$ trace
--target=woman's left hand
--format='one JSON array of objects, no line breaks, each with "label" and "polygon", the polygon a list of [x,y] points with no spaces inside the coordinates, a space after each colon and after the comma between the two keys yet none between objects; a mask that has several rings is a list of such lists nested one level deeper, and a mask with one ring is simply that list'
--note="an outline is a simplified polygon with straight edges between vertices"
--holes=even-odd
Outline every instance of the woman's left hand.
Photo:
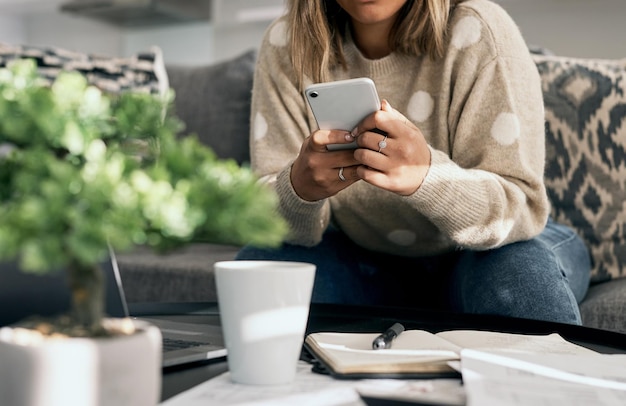
[{"label": "woman's left hand", "polygon": [[[355,167],[359,178],[373,185],[398,194],[407,196],[416,192],[422,183],[430,167],[431,155],[426,141],[421,131],[403,115],[393,108],[387,101],[383,100],[381,104],[381,109],[369,116],[360,123],[352,133],[356,138],[360,148],[354,151],[354,156],[362,165]],[[386,136],[371,130],[373,127],[387,134]]]}]

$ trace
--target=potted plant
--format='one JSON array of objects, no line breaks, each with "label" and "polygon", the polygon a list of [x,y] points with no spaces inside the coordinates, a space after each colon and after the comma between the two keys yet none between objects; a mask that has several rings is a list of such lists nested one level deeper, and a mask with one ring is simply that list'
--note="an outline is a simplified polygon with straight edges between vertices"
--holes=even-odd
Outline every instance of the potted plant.
[{"label": "potted plant", "polygon": [[[61,392],[66,381],[73,387],[95,386],[84,404],[155,404],[160,394],[160,335],[149,325],[107,318],[104,312],[104,286],[99,264],[108,257],[109,248],[121,252],[141,244],[163,251],[200,239],[226,243],[277,245],[285,235],[286,225],[275,212],[276,199],[273,193],[259,182],[249,168],[238,166],[234,161],[220,160],[194,137],[177,138],[183,124],[172,114],[172,92],[165,98],[143,93],[106,94],[90,85],[80,73],[61,73],[51,85],[42,82],[33,61],[23,58],[0,70],[0,145],[0,261],[18,261],[22,269],[29,272],[44,273],[59,269],[65,270],[72,295],[71,313],[47,320],[26,320],[19,325],[0,330],[0,362],[5,369],[26,348],[35,348],[45,355],[24,355],[29,363],[36,357],[49,369],[55,353],[67,349],[60,344],[78,349],[74,377],[69,376],[71,367],[62,372],[46,371],[53,383],[44,376],[26,376],[34,383],[46,381],[51,387],[43,390]],[[122,379],[137,387],[141,375],[150,377],[148,397],[138,398],[103,380],[102,373],[118,374],[122,368],[129,372]],[[120,349],[90,350],[95,341],[106,347],[117,341],[141,358],[130,365],[105,365],[109,356],[121,362],[126,355],[108,355]],[[5,382],[3,399],[7,400],[7,390],[28,397],[14,387],[16,382]],[[38,404],[33,396],[28,401],[18,398],[26,404]],[[46,349],[49,342],[56,346],[51,355]],[[102,385],[109,385],[109,398]],[[94,372],[94,364],[102,365]],[[146,364],[149,371],[140,370]]]}]

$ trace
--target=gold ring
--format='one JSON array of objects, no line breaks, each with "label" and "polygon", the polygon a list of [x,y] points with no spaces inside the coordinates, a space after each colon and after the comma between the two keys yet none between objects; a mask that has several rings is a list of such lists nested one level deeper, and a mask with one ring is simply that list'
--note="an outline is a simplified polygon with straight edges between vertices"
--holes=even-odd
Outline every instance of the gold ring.
[{"label": "gold ring", "polygon": [[387,141],[386,143],[387,136],[385,135],[383,139],[378,144],[379,149],[378,152],[380,153],[382,149],[384,149],[387,145]]},{"label": "gold ring", "polygon": [[344,168],[342,166],[339,170],[339,175],[338,175],[340,180],[342,181],[346,181],[346,179],[343,174],[343,172]]}]

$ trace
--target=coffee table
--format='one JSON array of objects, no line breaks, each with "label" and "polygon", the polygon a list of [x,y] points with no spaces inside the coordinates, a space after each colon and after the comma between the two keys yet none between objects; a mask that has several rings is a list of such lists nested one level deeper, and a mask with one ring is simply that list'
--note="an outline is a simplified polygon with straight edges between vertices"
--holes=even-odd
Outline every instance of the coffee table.
[{"label": "coffee table", "polygon": [[[462,314],[401,308],[383,307],[372,307],[320,304],[312,304],[306,333],[322,331],[363,332],[380,332],[395,322],[402,322],[407,329],[420,329],[436,332],[453,329],[489,330],[516,333],[541,334],[558,333],[566,339],[602,353],[626,353],[626,335],[608,331],[557,323],[493,316]],[[166,303],[134,304],[130,303],[131,315],[156,317],[192,323],[220,324],[218,308],[215,303]],[[202,362],[182,367],[166,368],[163,372],[162,401],[173,396],[221,374],[228,370],[226,359]]]}]

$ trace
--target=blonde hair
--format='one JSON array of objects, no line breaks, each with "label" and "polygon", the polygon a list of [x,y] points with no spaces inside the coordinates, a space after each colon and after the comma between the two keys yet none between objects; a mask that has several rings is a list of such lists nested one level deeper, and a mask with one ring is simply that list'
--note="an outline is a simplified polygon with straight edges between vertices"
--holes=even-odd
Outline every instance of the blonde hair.
[{"label": "blonde hair", "polygon": [[[323,82],[328,80],[330,70],[336,66],[347,67],[342,46],[342,42],[349,27],[350,17],[334,0],[288,0],[289,42],[291,59],[300,88],[306,75],[315,82]],[[450,9],[465,0],[408,0],[401,9],[390,34],[389,44],[392,51],[410,55],[427,55],[432,58],[443,57]]]}]

